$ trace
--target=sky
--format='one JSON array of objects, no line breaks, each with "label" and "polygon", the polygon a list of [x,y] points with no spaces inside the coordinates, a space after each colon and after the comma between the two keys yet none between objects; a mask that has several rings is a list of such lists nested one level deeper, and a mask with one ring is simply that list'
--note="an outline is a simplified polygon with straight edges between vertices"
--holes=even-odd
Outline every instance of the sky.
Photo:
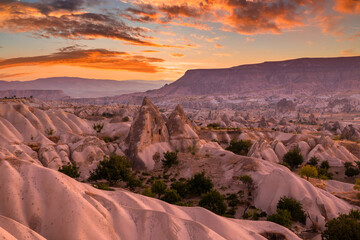
[{"label": "sky", "polygon": [[41,0],[0,0],[0,80],[13,81],[33,80],[38,78],[63,76],[121,80],[175,80],[182,76],[187,69],[212,68],[224,68],[246,64],[306,57],[335,57],[360,55],[360,0],[186,0]]}]

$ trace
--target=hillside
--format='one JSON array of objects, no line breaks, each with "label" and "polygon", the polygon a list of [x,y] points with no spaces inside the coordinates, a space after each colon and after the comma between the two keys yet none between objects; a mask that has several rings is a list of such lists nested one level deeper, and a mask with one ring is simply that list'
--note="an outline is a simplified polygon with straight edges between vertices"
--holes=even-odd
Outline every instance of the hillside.
[{"label": "hillside", "polygon": [[356,89],[360,89],[360,57],[343,57],[339,58],[306,58],[275,62],[266,62],[258,64],[243,65],[225,69],[206,69],[190,70],[182,77],[175,82],[158,90],[151,91],[150,94],[163,95],[203,95],[214,94],[221,95],[250,93],[271,95],[274,93],[293,94],[297,93],[314,94],[324,94],[334,92],[344,92]]},{"label": "hillside", "polygon": [[62,90],[67,95],[73,98],[92,98],[110,96],[125,94],[136,92],[146,91],[152,89],[156,89],[161,87],[170,81],[153,81],[135,80],[121,81],[97,79],[91,79],[71,77],[54,77],[52,78],[44,78],[31,81],[15,81],[11,82],[5,81],[0,81],[0,89],[3,90]]}]

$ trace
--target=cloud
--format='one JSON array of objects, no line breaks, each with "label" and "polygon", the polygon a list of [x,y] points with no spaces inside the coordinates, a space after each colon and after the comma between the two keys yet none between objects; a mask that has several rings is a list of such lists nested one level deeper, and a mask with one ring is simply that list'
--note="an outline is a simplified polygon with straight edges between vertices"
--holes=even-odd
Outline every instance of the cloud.
[{"label": "cloud", "polygon": [[[194,19],[199,22],[192,27],[198,27],[200,23],[204,24],[210,27],[209,22],[222,23],[222,29],[228,31],[233,31],[244,34],[271,33],[279,33],[286,29],[303,25],[304,15],[308,12],[314,13],[315,9],[319,9],[323,1],[303,0],[289,0],[285,1],[281,0],[252,1],[242,0],[195,0],[191,1],[181,0],[174,1],[170,0],[137,0],[132,2],[134,7],[126,9],[124,14],[129,19],[136,21],[146,21],[167,24],[171,24],[175,23],[186,26],[189,22],[189,19]],[[148,17],[146,20],[144,16]]]},{"label": "cloud", "polygon": [[334,8],[334,10],[335,10],[341,13],[352,14],[359,14],[360,12],[360,1],[358,0],[336,0],[336,4]]},{"label": "cloud", "polygon": [[48,55],[44,55],[28,57],[23,57],[4,59],[0,59],[0,69],[24,66],[34,66],[38,65],[43,66],[60,65],[64,65],[88,68],[111,70],[120,70],[136,72],[155,73],[165,69],[154,64],[165,61],[163,59],[147,57],[139,55],[133,55],[126,52],[112,51],[104,49],[81,49],[71,46],[65,48],[59,49],[59,51]]},{"label": "cloud", "polygon": [[184,57],[185,55],[184,54],[176,53],[170,53],[171,56],[176,57]]},{"label": "cloud", "polygon": [[343,19],[343,17],[342,16],[330,15],[321,15],[316,18],[320,27],[322,28],[322,32],[326,34],[331,34],[335,36],[343,36],[344,34],[344,28],[340,26]]},{"label": "cloud", "polygon": [[20,76],[26,75],[31,73],[16,73],[10,74],[4,73],[0,73],[0,79],[9,78]]},{"label": "cloud", "polygon": [[254,42],[256,40],[250,37],[246,37],[246,42]]},{"label": "cloud", "polygon": [[344,56],[352,56],[356,55],[355,50],[353,49],[348,49],[341,51],[341,55]]},{"label": "cloud", "polygon": [[109,13],[107,14],[83,12],[73,12],[80,9],[85,4],[94,4],[100,2],[97,0],[79,0],[73,1],[51,0],[44,0],[39,3],[34,3],[11,1],[4,1],[0,2],[0,29],[12,32],[30,32],[36,37],[48,38],[53,37],[57,37],[69,39],[87,39],[106,38],[124,41],[130,44],[135,45],[158,47],[173,47],[173,46],[154,43],[150,41],[150,37],[146,36],[148,30],[140,27],[133,27],[116,18],[116,16]]},{"label": "cloud", "polygon": [[149,53],[156,53],[160,51],[152,50],[143,50],[140,52]]},{"label": "cloud", "polygon": [[357,33],[349,37],[348,40],[353,41],[357,39],[358,38],[360,38],[360,32],[358,33]]},{"label": "cloud", "polygon": [[212,55],[222,57],[229,57],[232,55],[228,53],[215,53]]},{"label": "cloud", "polygon": [[223,48],[223,46],[219,44],[214,44],[214,47],[217,48]]}]

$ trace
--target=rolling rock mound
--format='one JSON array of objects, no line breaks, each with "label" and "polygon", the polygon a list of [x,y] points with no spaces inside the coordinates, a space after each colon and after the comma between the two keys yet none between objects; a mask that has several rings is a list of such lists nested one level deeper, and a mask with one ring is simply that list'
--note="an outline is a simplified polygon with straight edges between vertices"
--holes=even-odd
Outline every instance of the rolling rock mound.
[{"label": "rolling rock mound", "polygon": [[141,108],[136,116],[130,129],[129,134],[126,140],[129,145],[128,154],[134,162],[134,168],[142,168],[153,169],[156,162],[160,160],[160,158],[155,156],[166,151],[173,151],[175,150],[184,151],[189,147],[194,146],[203,142],[199,138],[187,118],[183,110],[179,104],[167,119],[161,115],[158,109],[148,98],[144,98]]},{"label": "rolling rock mound", "polygon": [[19,160],[0,160],[0,235],[7,239],[101,239],[237,239],[258,240],[267,238],[261,236],[267,233],[277,233],[282,235],[287,239],[292,240],[299,239],[295,234],[285,228],[270,222],[238,220],[221,217],[201,208],[194,207],[190,208],[171,205],[156,199],[150,198],[122,190],[117,190],[113,192],[109,192],[98,190],[86,184],[78,182],[56,171]]},{"label": "rolling rock mound", "polygon": [[[40,109],[23,104],[14,103],[8,103],[4,104],[0,104],[0,159],[19,158],[56,170],[61,166],[71,162],[75,162],[80,166],[81,176],[84,179],[88,177],[89,170],[95,168],[98,162],[103,159],[103,156],[115,153],[123,155],[122,147],[118,143],[110,142],[106,143],[98,137],[92,127],[93,122],[82,119],[73,114],[58,110],[50,110],[44,111]],[[127,135],[130,127],[129,123],[106,123],[103,132],[109,136],[117,136],[120,138]],[[46,133],[52,129],[52,134]]]}]

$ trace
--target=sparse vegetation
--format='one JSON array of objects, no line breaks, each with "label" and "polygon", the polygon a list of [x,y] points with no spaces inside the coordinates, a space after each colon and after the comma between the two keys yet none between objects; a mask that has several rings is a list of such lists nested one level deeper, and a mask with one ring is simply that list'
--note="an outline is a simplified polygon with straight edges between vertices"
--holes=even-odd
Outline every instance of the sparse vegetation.
[{"label": "sparse vegetation", "polygon": [[305,224],[306,218],[305,212],[303,211],[301,203],[294,199],[289,197],[283,196],[285,197],[280,198],[280,199],[277,205],[277,209],[280,209],[287,210],[290,212],[292,220],[295,221]]},{"label": "sparse vegetation", "polygon": [[293,170],[299,166],[299,165],[303,163],[303,157],[299,148],[294,148],[290,150],[283,156],[283,162],[289,164],[290,168]]},{"label": "sparse vegetation", "polygon": [[207,128],[210,129],[217,129],[221,126],[217,123],[211,123],[207,125]]},{"label": "sparse vegetation", "polygon": [[131,119],[127,116],[126,116],[122,118],[122,122],[127,122]]},{"label": "sparse vegetation", "polygon": [[205,176],[205,172],[203,170],[203,172],[195,174],[193,177],[188,180],[188,184],[190,193],[200,195],[209,191],[213,188],[213,183],[211,179]]},{"label": "sparse vegetation", "polygon": [[164,192],[164,196],[162,198],[163,201],[173,204],[177,203],[177,202],[181,201],[181,197],[176,190],[172,189],[168,189]]},{"label": "sparse vegetation", "polygon": [[94,123],[93,125],[93,129],[98,133],[100,133],[102,130],[104,126],[104,123]]},{"label": "sparse vegetation", "polygon": [[114,185],[120,181],[127,182],[128,184],[136,178],[132,172],[131,168],[131,164],[128,159],[124,156],[120,156],[114,154],[109,157],[105,156],[103,160],[99,162],[96,169],[90,173],[89,181],[106,180],[109,182],[110,186]]},{"label": "sparse vegetation", "polygon": [[115,191],[114,189],[110,188],[108,184],[100,182],[98,183],[96,183],[92,185],[93,187],[101,190],[110,191]]},{"label": "sparse vegetation", "polygon": [[78,178],[80,176],[79,167],[77,167],[76,162],[72,163],[68,163],[67,165],[64,165],[58,169],[58,171],[72,178]]},{"label": "sparse vegetation", "polygon": [[269,216],[268,215],[267,221],[270,221],[278,224],[288,228],[291,227],[292,223],[291,217],[291,213],[287,210],[281,209],[277,209],[277,211],[276,213]]},{"label": "sparse vegetation", "polygon": [[54,135],[56,131],[52,128],[49,128],[45,130],[46,135],[50,136]]},{"label": "sparse vegetation", "polygon": [[351,162],[346,162],[345,164],[344,162],[345,171],[345,175],[348,177],[352,177],[358,175],[360,172],[359,167],[357,166],[353,166]]},{"label": "sparse vegetation", "polygon": [[227,207],[224,200],[225,198],[224,196],[220,194],[217,190],[213,189],[207,192],[208,193],[203,194],[199,203],[199,206],[203,207],[217,214],[222,215],[226,212]]},{"label": "sparse vegetation", "polygon": [[331,220],[327,222],[325,226],[327,229],[321,234],[322,240],[349,240],[360,239],[360,211],[358,210],[352,210],[347,214],[340,214],[338,217]]},{"label": "sparse vegetation", "polygon": [[160,197],[160,196],[164,194],[166,189],[167,189],[167,187],[165,183],[161,180],[155,180],[152,185],[151,189],[151,193],[152,192],[158,195],[159,199]]},{"label": "sparse vegetation", "polygon": [[313,177],[314,178],[318,176],[318,172],[316,167],[308,165],[306,165],[302,167],[299,172],[299,175],[303,177],[306,176],[307,180],[309,180],[309,177]]},{"label": "sparse vegetation", "polygon": [[173,166],[173,165],[177,165],[179,163],[177,153],[178,155],[178,152],[174,152],[167,151],[164,155],[164,159],[162,159],[163,168],[164,167],[169,168]]},{"label": "sparse vegetation", "polygon": [[307,164],[311,166],[313,166],[317,167],[317,166],[320,160],[316,157],[314,156],[312,157],[311,157]]},{"label": "sparse vegetation", "polygon": [[225,149],[239,155],[244,155],[246,156],[250,149],[252,145],[252,144],[251,140],[241,140],[237,141],[235,140],[231,140],[230,145]]}]

